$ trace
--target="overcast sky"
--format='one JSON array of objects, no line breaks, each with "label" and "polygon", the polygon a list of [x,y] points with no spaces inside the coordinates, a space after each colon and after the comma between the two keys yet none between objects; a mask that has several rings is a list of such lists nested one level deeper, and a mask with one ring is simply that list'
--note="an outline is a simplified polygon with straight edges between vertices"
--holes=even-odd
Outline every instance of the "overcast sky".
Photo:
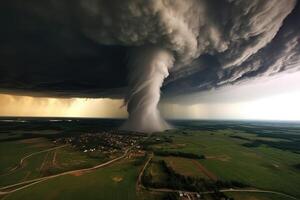
[{"label": "overcast sky", "polygon": [[167,125],[156,110],[158,104],[163,115],[167,118],[220,119],[258,119],[299,120],[300,84],[300,46],[300,2],[295,0],[220,1],[216,0],[158,0],[154,1],[116,0],[107,1],[103,0],[89,1],[81,0],[70,2],[66,0],[41,1],[29,0],[2,1],[0,8],[0,116],[50,116],[73,117],[127,117],[126,107],[122,106],[124,98],[129,114],[128,129],[148,132],[167,129]]},{"label": "overcast sky", "polygon": [[[173,103],[161,103],[160,109],[164,116],[168,118],[203,119],[232,119],[287,120],[300,120],[300,71],[294,73],[284,74],[271,78],[248,82],[241,85],[224,87],[220,89],[196,94],[173,99]],[[52,98],[42,98],[6,95],[1,94],[0,97],[0,104],[5,106],[0,106],[0,116],[48,116],[71,117],[100,117],[119,118],[128,117],[124,106],[122,108],[123,100],[119,99],[97,99],[75,98],[68,99]]]},{"label": "overcast sky", "polygon": [[[230,86],[220,89],[188,96],[178,100],[181,104],[168,104],[162,108],[166,117],[171,118],[177,118],[176,116],[180,116],[179,118],[210,119],[242,119],[275,120],[300,120],[300,72],[273,77],[272,79],[262,79],[258,81],[254,81],[237,86]],[[195,104],[189,106],[182,104],[183,102],[194,102]]]}]

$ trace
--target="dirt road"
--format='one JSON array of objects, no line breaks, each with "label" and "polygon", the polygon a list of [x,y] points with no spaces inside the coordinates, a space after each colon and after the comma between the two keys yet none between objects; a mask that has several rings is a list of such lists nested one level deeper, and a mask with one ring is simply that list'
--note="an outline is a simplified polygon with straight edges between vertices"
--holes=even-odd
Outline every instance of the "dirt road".
[{"label": "dirt road", "polygon": [[[12,193],[26,188],[31,186],[45,181],[54,178],[70,174],[78,173],[82,173],[95,170],[108,165],[117,161],[121,159],[126,157],[128,153],[133,147],[132,147],[128,149],[127,149],[122,156],[116,158],[104,163],[88,168],[76,170],[69,171],[58,174],[53,175],[45,177],[35,179],[27,181],[17,183],[17,184],[10,185],[3,187],[0,188],[0,195],[3,195]],[[14,188],[18,186],[21,186],[22,187],[8,191],[2,191],[5,190],[9,190],[10,188]],[[23,186],[20,185],[25,185]]]}]

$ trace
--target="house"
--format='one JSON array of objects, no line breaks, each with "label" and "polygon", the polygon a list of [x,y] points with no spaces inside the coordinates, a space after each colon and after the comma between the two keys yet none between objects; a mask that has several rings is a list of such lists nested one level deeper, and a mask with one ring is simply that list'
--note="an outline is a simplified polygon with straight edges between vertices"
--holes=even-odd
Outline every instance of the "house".
[{"label": "house", "polygon": [[183,192],[179,191],[179,196],[182,197],[183,197]]}]

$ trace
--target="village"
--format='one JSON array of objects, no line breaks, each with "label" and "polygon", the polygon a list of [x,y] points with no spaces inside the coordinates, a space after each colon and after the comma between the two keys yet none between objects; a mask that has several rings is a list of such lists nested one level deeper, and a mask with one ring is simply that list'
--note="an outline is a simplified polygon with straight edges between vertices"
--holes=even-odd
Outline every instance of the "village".
[{"label": "village", "polygon": [[[178,198],[180,200],[201,200],[205,199],[204,196],[205,195],[200,193],[202,192],[187,192],[179,191],[177,196],[175,197]],[[223,200],[233,200],[233,198],[230,198],[226,196],[220,196],[215,198],[218,198],[216,199]],[[213,195],[217,195],[213,192],[206,192],[206,194],[210,194],[209,193]],[[221,194],[222,195],[220,192],[219,195]]]},{"label": "village", "polygon": [[61,143],[70,144],[73,148],[86,153],[92,153],[95,155],[96,153],[105,154],[115,154],[122,153],[129,148],[133,148],[135,154],[143,154],[145,153],[141,150],[141,146],[137,144],[144,138],[144,135],[134,134],[128,134],[115,130],[110,131],[105,131],[97,133],[85,133],[75,136],[58,138],[53,141],[55,143]]}]

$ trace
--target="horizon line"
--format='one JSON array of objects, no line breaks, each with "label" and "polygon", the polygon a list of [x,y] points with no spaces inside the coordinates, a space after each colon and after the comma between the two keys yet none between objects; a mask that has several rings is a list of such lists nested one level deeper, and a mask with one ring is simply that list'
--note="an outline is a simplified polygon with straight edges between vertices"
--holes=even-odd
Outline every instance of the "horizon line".
[{"label": "horizon line", "polygon": [[[182,120],[183,121],[260,121],[279,122],[299,122],[300,124],[300,120],[288,119],[255,119],[251,118],[247,119],[229,118],[165,118],[165,120],[170,121]],[[23,116],[15,116],[11,115],[5,116],[0,115],[0,118],[64,118],[83,119],[102,119],[121,120],[125,120],[128,118],[120,117],[97,117],[75,116],[31,116],[21,115]]]}]

